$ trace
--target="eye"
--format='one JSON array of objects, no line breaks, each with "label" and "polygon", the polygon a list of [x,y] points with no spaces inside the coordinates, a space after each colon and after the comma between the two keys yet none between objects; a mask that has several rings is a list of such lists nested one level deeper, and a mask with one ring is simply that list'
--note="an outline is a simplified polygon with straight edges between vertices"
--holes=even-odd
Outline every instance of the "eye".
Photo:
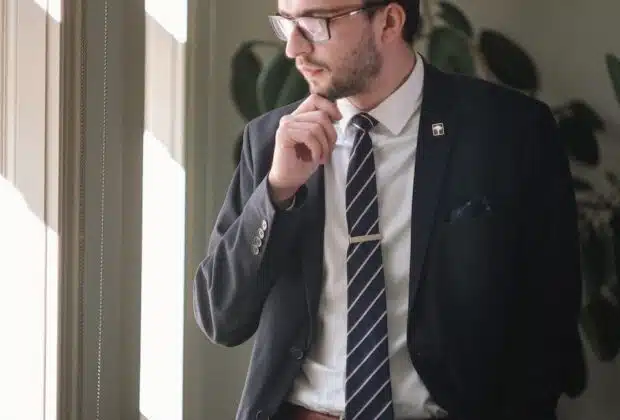
[{"label": "eye", "polygon": [[304,32],[314,39],[320,39],[324,38],[327,34],[327,27],[326,22],[324,18],[310,17],[302,17],[297,20],[298,25]]}]

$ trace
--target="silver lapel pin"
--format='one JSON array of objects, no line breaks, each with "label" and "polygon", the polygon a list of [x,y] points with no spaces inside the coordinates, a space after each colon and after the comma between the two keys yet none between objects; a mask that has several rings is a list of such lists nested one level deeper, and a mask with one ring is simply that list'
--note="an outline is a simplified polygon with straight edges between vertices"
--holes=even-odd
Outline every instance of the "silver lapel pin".
[{"label": "silver lapel pin", "polygon": [[432,125],[432,128],[433,136],[437,137],[438,136],[443,136],[445,133],[445,131],[443,123],[436,123]]}]

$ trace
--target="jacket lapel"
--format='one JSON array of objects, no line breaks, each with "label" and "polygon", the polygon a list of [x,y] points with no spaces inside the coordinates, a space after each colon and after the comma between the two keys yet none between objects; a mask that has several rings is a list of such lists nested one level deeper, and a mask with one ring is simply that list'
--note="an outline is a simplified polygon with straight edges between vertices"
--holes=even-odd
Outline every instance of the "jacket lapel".
[{"label": "jacket lapel", "polygon": [[309,348],[314,339],[313,335],[315,318],[318,311],[318,306],[323,284],[324,266],[323,254],[324,246],[325,208],[323,165],[319,167],[306,183],[307,191],[306,201],[303,210],[303,227],[304,231],[302,249],[301,274],[304,282],[309,324],[309,332],[306,347]]},{"label": "jacket lapel", "polygon": [[432,66],[424,62],[425,70],[423,93],[416,157],[412,206],[412,224],[409,307],[412,308],[417,291],[422,280],[422,271],[430,238],[435,222],[435,213],[441,191],[442,183],[452,144],[456,137],[457,122],[454,113],[451,108],[455,100],[453,92],[450,85],[451,79]]}]

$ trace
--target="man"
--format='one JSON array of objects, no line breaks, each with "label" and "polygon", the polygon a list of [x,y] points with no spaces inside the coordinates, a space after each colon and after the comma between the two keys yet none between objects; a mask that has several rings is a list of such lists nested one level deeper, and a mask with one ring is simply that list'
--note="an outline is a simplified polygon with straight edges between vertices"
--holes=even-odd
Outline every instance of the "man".
[{"label": "man", "polygon": [[461,420],[508,419],[551,420],[560,394],[575,392],[583,376],[577,322],[580,305],[580,273],[575,204],[568,165],[549,108],[538,101],[486,82],[443,73],[426,62],[409,47],[419,22],[419,1],[279,0],[279,15],[269,17],[277,35],[286,42],[286,51],[310,84],[311,94],[306,100],[267,113],[246,125],[241,159],[213,231],[206,257],[196,275],[194,308],[198,323],[212,342],[234,347],[255,336],[250,368],[236,419],[406,419],[445,418]]}]

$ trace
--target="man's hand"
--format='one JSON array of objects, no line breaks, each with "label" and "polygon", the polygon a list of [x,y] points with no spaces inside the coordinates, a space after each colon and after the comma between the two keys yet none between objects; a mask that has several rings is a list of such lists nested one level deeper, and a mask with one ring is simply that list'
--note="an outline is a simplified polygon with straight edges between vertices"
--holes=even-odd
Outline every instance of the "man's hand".
[{"label": "man's hand", "polygon": [[275,139],[275,148],[272,165],[268,176],[268,180],[273,200],[277,203],[282,203],[291,198],[300,187],[304,184],[320,165],[328,161],[334,148],[337,136],[333,123],[343,117],[334,102],[313,93],[291,114],[281,118]]}]

